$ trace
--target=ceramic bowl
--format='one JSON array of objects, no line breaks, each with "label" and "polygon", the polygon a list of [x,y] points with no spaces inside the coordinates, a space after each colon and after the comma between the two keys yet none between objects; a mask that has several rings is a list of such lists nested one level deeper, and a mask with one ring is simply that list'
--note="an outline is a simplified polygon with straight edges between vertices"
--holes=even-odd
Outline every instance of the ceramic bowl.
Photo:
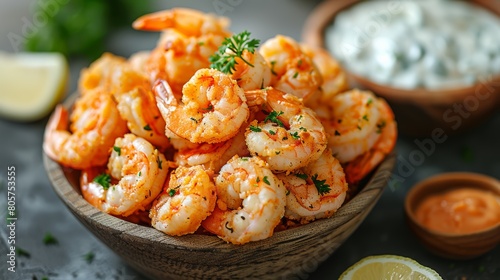
[{"label": "ceramic bowl", "polygon": [[[264,240],[240,245],[229,244],[214,236],[195,234],[178,237],[168,236],[153,228],[128,222],[102,212],[91,205],[82,197],[79,186],[80,172],[61,166],[44,154],[44,165],[54,190],[74,216],[90,231],[132,267],[144,275],[154,279],[245,279],[249,278],[262,279],[288,279],[296,275],[303,276],[311,272],[340,246],[356,229],[366,217],[380,197],[391,175],[395,162],[395,154],[393,151],[359,187],[359,192],[339,209],[332,218],[315,221],[309,224],[274,233],[272,237]],[[70,98],[65,104],[68,108],[74,99]]]},{"label": "ceramic bowl", "polygon": [[[442,130],[449,135],[465,131],[478,125],[494,112],[500,108],[500,74],[490,77],[474,85],[460,88],[441,90],[431,90],[423,88],[402,89],[380,84],[345,70],[351,87],[356,87],[372,91],[387,100],[394,112],[398,123],[398,130],[403,134],[413,136],[428,136],[437,130]],[[302,38],[304,42],[310,45],[325,48],[324,34],[326,29],[331,25],[336,15],[341,11],[361,1],[358,0],[327,0],[318,5],[312,12],[305,23]],[[500,6],[493,1],[481,0],[474,0],[473,2],[487,9],[500,16]]]},{"label": "ceramic bowl", "polygon": [[429,229],[417,220],[415,212],[419,204],[428,196],[451,189],[467,187],[490,191],[500,197],[500,181],[484,175],[472,173],[460,172],[454,172],[434,176],[422,181],[411,188],[406,197],[405,202],[405,212],[408,224],[411,229],[424,246],[437,255],[451,259],[469,259],[477,257],[489,251],[495,247],[500,243],[500,223],[494,226],[481,231],[465,234],[448,234],[439,232]]}]

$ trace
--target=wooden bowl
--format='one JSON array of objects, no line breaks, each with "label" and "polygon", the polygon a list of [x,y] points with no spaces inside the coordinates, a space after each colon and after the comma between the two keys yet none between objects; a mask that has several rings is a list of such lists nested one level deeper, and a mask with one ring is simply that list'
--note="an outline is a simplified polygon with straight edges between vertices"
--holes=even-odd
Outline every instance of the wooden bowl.
[{"label": "wooden bowl", "polygon": [[447,173],[435,176],[425,180],[412,187],[408,193],[405,200],[405,212],[409,226],[423,245],[436,255],[451,259],[469,259],[477,257],[489,251],[495,247],[500,243],[500,222],[495,226],[477,232],[465,234],[447,234],[435,231],[428,228],[416,219],[415,211],[418,206],[423,200],[430,195],[457,188],[462,188],[465,186],[490,191],[500,197],[500,182],[493,178],[483,175],[472,173],[459,172],[455,173]]},{"label": "wooden bowl", "polygon": [[[310,224],[278,232],[268,239],[241,245],[228,244],[215,236],[193,234],[180,237],[171,237],[153,228],[128,222],[102,212],[90,204],[82,197],[79,186],[80,172],[63,167],[44,154],[44,165],[54,190],[76,218],[96,236],[132,267],[146,276],[156,279],[196,279],[207,278],[214,279],[257,278],[288,279],[295,275],[306,275],[316,269],[319,264],[328,258],[356,229],[366,217],[380,197],[391,175],[396,156],[393,151],[369,177],[356,195],[339,209],[332,218],[315,221]],[[74,98],[65,103],[68,108]]]},{"label": "wooden bowl", "polygon": [[[447,135],[465,131],[477,125],[500,108],[500,74],[485,79],[475,85],[461,88],[441,90],[431,90],[423,88],[407,89],[402,89],[380,84],[348,71],[344,70],[351,86],[372,91],[387,100],[394,112],[398,123],[398,130],[407,135],[414,136],[428,136],[439,132],[435,130],[443,130]],[[341,11],[359,2],[359,0],[327,0],[318,5],[312,12],[305,23],[302,38],[305,43],[313,46],[326,48],[324,37],[325,30],[331,25],[336,15]],[[500,6],[493,1],[483,0],[472,0],[477,4],[500,16]]]}]

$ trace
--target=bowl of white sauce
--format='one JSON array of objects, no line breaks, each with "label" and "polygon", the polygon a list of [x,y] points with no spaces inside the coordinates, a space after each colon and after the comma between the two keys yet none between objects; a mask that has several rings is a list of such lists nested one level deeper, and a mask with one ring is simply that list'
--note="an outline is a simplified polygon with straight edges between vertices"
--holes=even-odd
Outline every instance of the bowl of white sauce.
[{"label": "bowl of white sauce", "polygon": [[500,3],[496,1],[478,0],[474,1],[438,0],[406,1],[395,0],[382,1],[330,0],[322,3],[314,10],[306,22],[303,34],[304,41],[309,44],[326,48],[341,64],[347,75],[352,86],[371,90],[388,100],[396,115],[400,130],[403,134],[418,136],[458,132],[477,125],[500,107],[500,16]]}]

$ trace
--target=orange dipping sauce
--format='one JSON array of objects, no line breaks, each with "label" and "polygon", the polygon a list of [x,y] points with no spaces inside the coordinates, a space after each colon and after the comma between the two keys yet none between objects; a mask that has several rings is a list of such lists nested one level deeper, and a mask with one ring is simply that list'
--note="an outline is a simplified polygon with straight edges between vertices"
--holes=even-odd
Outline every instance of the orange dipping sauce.
[{"label": "orange dipping sauce", "polygon": [[500,198],[491,192],[483,190],[470,188],[461,188],[431,195],[424,199],[417,207],[415,212],[417,220],[423,225],[429,229],[445,233],[458,234],[463,234],[477,232],[494,226],[500,223]]}]

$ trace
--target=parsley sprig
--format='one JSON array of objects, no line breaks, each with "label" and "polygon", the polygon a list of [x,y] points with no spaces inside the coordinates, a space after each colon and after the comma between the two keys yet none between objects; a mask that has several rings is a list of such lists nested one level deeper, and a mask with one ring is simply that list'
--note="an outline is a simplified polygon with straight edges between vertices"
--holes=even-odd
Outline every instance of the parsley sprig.
[{"label": "parsley sprig", "polygon": [[264,120],[265,122],[269,121],[277,124],[278,126],[283,127],[284,127],[284,125],[282,121],[278,119],[279,116],[284,114],[284,112],[280,111],[281,112],[272,111]]},{"label": "parsley sprig", "polygon": [[318,174],[316,174],[311,177],[311,178],[317,189],[319,194],[322,195],[326,194],[327,193],[332,189],[330,187],[327,183],[326,185],[326,180],[317,180]]},{"label": "parsley sprig", "polygon": [[231,74],[235,71],[235,67],[237,63],[236,58],[239,58],[247,64],[253,68],[253,64],[252,64],[243,58],[243,52],[246,50],[253,54],[258,47],[260,40],[250,38],[250,32],[244,31],[229,38],[225,38],[221,46],[216,53],[209,58],[211,65],[210,67],[218,70],[222,72],[227,74]]},{"label": "parsley sprig", "polygon": [[111,182],[111,178],[109,174],[103,173],[97,176],[92,180],[96,183],[97,183],[102,186],[104,190],[105,190],[109,189]]}]

